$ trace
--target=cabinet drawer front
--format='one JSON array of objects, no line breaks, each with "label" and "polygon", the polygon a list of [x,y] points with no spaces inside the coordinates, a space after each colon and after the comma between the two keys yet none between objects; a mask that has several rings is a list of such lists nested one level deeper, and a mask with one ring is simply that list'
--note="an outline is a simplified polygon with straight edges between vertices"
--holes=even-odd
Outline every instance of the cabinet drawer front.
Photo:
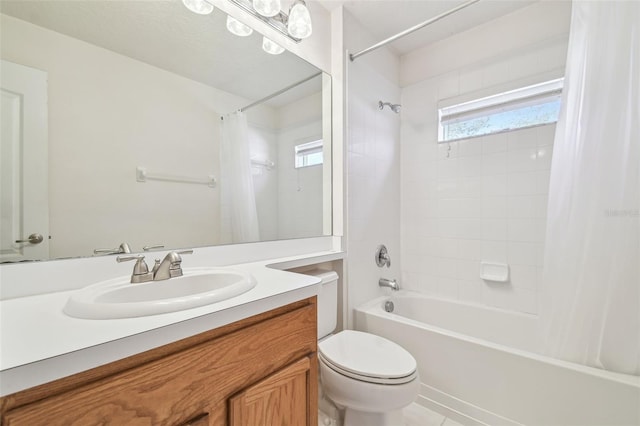
[{"label": "cabinet drawer front", "polygon": [[2,425],[30,426],[45,425],[178,425],[200,420],[197,424],[224,425],[227,418],[227,402],[230,396],[270,375],[297,360],[316,351],[316,307],[313,303],[300,308],[187,349],[166,357],[131,369],[83,386],[10,411],[4,417]]}]

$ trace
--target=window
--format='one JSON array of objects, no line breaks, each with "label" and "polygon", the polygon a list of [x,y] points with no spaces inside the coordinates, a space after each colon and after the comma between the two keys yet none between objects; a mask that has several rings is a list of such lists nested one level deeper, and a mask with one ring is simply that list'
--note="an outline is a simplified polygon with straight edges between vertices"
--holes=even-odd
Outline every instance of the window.
[{"label": "window", "polygon": [[439,129],[438,142],[445,142],[540,125],[556,122],[560,111],[561,93],[563,85],[563,78],[514,90],[439,109]]},{"label": "window", "polygon": [[314,141],[301,144],[295,146],[295,168],[306,167],[323,164],[323,140],[316,140]]}]

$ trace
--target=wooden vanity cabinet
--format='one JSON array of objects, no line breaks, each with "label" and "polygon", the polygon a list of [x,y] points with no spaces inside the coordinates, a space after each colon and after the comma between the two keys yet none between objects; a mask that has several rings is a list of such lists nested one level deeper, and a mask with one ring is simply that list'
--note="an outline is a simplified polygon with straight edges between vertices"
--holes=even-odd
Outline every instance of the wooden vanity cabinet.
[{"label": "wooden vanity cabinet", "polygon": [[317,366],[316,301],[314,297],[195,336],[104,366],[10,395],[0,399],[1,425],[24,425],[198,425],[266,426],[270,425],[317,426]]}]

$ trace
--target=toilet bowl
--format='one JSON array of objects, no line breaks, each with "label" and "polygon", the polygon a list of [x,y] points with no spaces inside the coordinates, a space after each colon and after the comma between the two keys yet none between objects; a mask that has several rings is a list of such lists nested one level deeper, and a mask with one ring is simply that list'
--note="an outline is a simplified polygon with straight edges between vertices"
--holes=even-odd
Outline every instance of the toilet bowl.
[{"label": "toilet bowl", "polygon": [[337,325],[337,286],[338,276],[334,271],[316,270],[304,273],[322,278],[322,286],[319,292],[317,301],[318,317],[318,355],[321,387],[324,395],[344,412],[344,426],[400,426],[404,424],[401,410],[416,399],[420,385],[416,362],[412,355],[399,345],[387,339],[368,333],[351,330],[346,330],[332,335]]},{"label": "toilet bowl", "polygon": [[398,345],[379,336],[352,330],[345,330],[322,341],[318,344],[319,352],[320,378],[324,391],[329,399],[344,409],[344,426],[399,426],[403,424],[401,409],[414,401],[419,392],[419,382],[416,361],[408,352]]}]

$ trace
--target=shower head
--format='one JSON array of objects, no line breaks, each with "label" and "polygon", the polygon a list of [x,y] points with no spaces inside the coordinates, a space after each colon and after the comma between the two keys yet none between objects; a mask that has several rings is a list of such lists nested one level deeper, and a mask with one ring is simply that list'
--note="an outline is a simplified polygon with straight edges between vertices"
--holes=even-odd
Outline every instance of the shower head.
[{"label": "shower head", "polygon": [[389,107],[393,112],[397,114],[398,113],[401,111],[401,105],[399,104],[393,104],[389,102],[385,102],[379,101],[378,106],[380,110],[384,110],[384,106],[389,106]]}]

